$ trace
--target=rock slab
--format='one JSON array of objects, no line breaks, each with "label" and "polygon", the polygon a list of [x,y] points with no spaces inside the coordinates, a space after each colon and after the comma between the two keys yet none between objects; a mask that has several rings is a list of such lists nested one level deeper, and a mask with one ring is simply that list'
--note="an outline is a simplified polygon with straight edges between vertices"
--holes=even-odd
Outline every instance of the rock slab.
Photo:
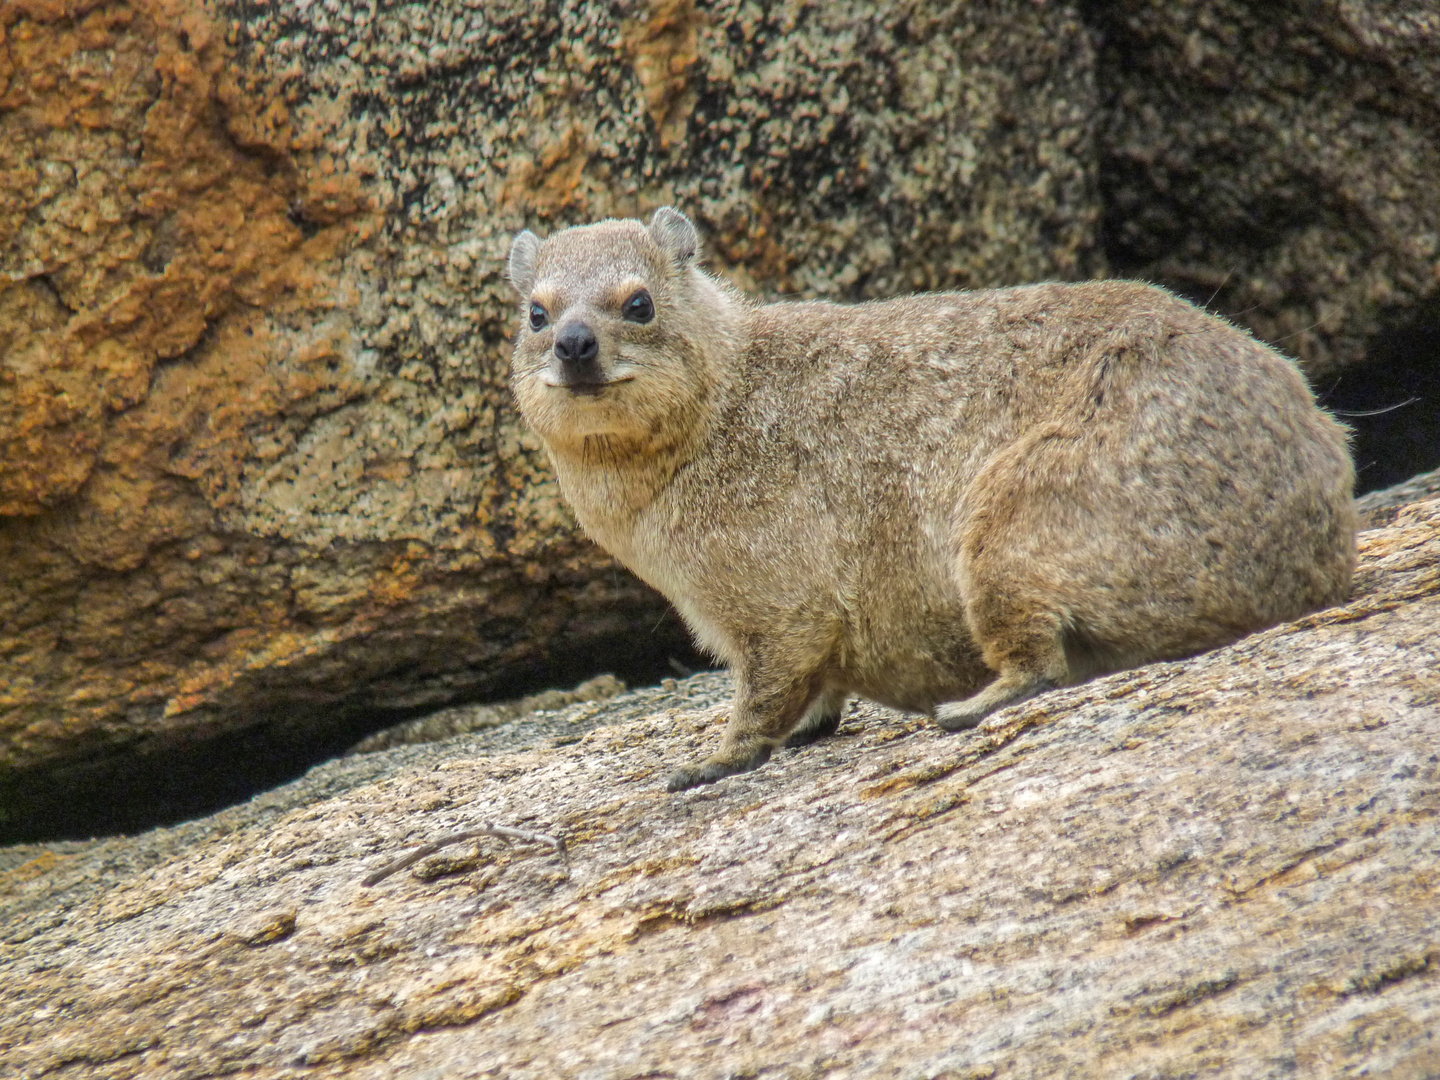
[{"label": "rock slab", "polygon": [[[918,718],[853,706],[837,736],[710,787],[671,797],[661,790],[667,769],[719,735],[728,680],[718,673],[549,715],[522,741],[496,742],[507,729],[334,761],[301,782],[205,820],[130,838],[4,851],[0,881],[0,1051],[17,1077],[563,1076],[994,1077],[1010,1076],[1431,1077],[1440,1073],[1440,596],[1440,501],[1414,503],[1363,536],[1354,600],[1189,661],[1152,665],[1000,711],[973,733],[946,735]],[[368,889],[360,879],[409,848],[487,821],[564,837],[569,863],[539,845],[454,847]]]}]

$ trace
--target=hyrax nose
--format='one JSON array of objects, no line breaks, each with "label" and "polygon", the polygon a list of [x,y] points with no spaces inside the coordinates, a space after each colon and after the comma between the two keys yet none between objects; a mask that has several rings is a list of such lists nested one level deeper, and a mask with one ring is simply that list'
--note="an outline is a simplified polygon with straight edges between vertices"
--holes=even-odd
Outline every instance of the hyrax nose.
[{"label": "hyrax nose", "polygon": [[561,362],[562,368],[567,377],[572,378],[579,376],[593,378],[598,375],[598,342],[594,333],[589,326],[581,322],[574,322],[562,328],[555,339],[554,348],[555,355]]}]

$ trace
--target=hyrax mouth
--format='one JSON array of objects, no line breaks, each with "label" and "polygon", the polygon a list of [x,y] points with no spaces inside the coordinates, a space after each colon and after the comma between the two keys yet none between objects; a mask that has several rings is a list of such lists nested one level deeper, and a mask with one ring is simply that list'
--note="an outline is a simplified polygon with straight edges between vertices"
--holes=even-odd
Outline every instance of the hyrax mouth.
[{"label": "hyrax mouth", "polygon": [[577,320],[564,325],[557,334],[553,347],[553,360],[547,385],[568,390],[574,395],[597,396],[609,387],[630,380],[631,376],[608,376],[601,363],[598,337],[589,325]]},{"label": "hyrax mouth", "polygon": [[619,378],[589,382],[582,381],[554,383],[547,383],[547,385],[557,389],[565,389],[575,396],[598,397],[607,389],[613,386],[630,381],[630,377]]}]

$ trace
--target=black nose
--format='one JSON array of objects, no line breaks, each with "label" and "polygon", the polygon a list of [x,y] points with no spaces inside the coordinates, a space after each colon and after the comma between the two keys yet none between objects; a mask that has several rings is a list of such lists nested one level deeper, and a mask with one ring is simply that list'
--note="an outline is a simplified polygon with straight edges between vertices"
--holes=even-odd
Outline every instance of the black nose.
[{"label": "black nose", "polygon": [[592,373],[596,367],[598,359],[598,342],[592,330],[585,323],[571,323],[560,331],[555,339],[554,351],[567,373]]}]

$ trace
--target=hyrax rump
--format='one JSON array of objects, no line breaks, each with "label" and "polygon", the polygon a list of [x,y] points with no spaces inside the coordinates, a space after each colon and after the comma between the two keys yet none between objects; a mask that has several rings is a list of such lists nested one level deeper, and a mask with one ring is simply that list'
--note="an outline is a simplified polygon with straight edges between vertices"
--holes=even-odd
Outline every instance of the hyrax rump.
[{"label": "hyrax rump", "polygon": [[1149,661],[1186,656],[1346,598],[1355,562],[1353,476],[1345,429],[1319,408],[1295,364],[1234,327],[1157,287],[1119,280],[918,296],[846,306],[822,302],[752,303],[697,268],[698,235],[688,218],[665,207],[648,223],[612,220],[561,231],[543,242],[526,230],[513,240],[508,275],[525,302],[510,381],[522,413],[547,447],[563,492],[588,534],[674,603],[700,644],[732,667],[738,690],[718,753],[674,772],[668,786],[677,791],[760,766],[786,739],[794,746],[834,731],[847,694],[933,715],[945,729],[970,728],[989,712],[1047,689]]}]

